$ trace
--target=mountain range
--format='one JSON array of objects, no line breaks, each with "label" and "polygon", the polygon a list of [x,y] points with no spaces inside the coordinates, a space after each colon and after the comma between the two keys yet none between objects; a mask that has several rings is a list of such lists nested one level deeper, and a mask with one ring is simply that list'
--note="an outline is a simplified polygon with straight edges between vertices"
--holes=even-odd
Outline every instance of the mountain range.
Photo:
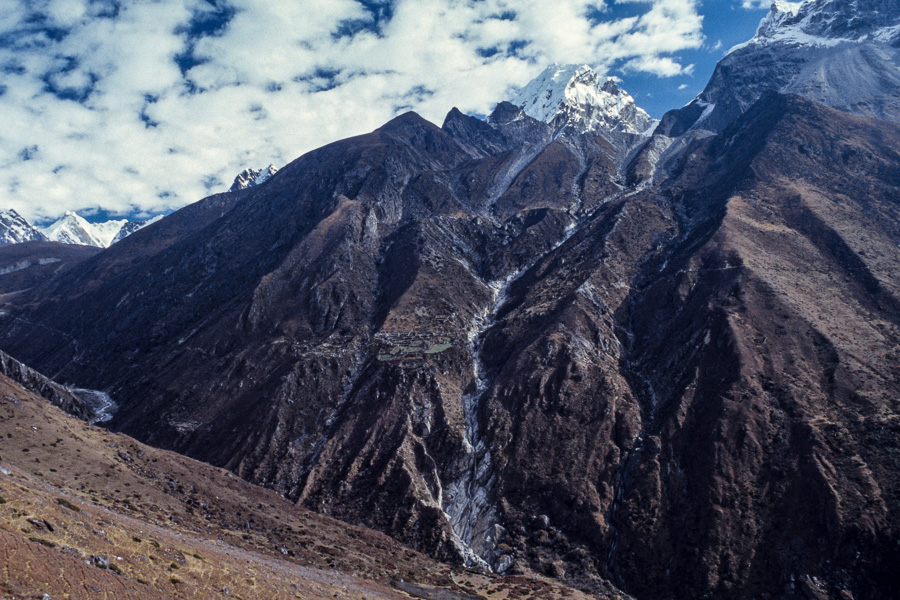
[{"label": "mountain range", "polygon": [[[50,241],[69,244],[106,248],[139,230],[163,218],[162,214],[147,220],[130,221],[126,219],[111,220],[92,223],[74,212],[68,211],[59,219],[45,227],[39,228],[32,225],[12,209],[0,209],[0,245],[15,244],[33,241]],[[261,184],[278,171],[274,165],[270,165],[265,169],[246,169],[237,175],[229,191],[236,191]]]},{"label": "mountain range", "polygon": [[[553,580],[598,597],[840,599],[897,597],[900,592],[900,470],[896,467],[900,424],[900,149],[898,7],[892,2],[811,0],[797,4],[776,2],[753,39],[725,56],[701,96],[655,123],[617,83],[584,66],[553,66],[483,120],[451,109],[440,127],[408,112],[371,133],[320,147],[277,170],[242,172],[231,189],[184,208],[106,249],[0,273],[0,348],[70,389],[101,390],[117,404],[109,429],[229,471],[315,513],[381,532],[426,556],[496,577]],[[39,241],[0,249],[0,269],[39,257]]]}]

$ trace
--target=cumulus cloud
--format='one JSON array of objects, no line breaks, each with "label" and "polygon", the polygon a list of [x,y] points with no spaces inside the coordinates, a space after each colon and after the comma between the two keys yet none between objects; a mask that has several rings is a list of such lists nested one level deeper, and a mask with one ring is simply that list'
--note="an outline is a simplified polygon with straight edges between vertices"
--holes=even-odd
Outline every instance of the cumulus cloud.
[{"label": "cumulus cloud", "polygon": [[[151,214],[171,210],[228,187],[233,176],[247,166],[282,165],[304,152],[331,141],[372,130],[402,111],[414,110],[438,124],[453,105],[466,112],[484,114],[552,62],[587,63],[610,73],[643,72],[665,77],[691,73],[692,65],[683,65],[677,53],[703,46],[702,23],[697,0],[482,0],[108,0],[10,0],[0,17],[0,203],[34,220],[53,219],[63,211],[103,209],[114,214]],[[628,17],[616,17],[617,4],[632,4]]]}]

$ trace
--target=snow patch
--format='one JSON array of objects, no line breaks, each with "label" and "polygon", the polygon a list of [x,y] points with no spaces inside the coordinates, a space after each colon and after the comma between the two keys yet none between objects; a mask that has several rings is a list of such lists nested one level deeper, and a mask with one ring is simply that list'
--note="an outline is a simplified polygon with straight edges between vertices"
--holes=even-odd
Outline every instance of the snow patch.
[{"label": "snow patch", "polygon": [[614,79],[600,76],[589,65],[563,65],[553,64],[523,88],[511,102],[521,108],[525,114],[543,122],[553,123],[560,119],[583,132],[603,130],[615,130],[648,136],[657,123],[642,109],[636,106],[632,97],[618,86]]}]

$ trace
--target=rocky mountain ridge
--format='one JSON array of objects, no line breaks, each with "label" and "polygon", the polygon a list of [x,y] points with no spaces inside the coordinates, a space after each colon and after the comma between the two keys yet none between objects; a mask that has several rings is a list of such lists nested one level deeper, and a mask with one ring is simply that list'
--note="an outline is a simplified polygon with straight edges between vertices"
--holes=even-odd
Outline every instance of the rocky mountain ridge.
[{"label": "rocky mountain ridge", "polygon": [[895,121],[900,120],[900,18],[895,2],[888,0],[809,0],[793,3],[778,1],[773,3],[770,13],[763,19],[754,38],[734,48],[719,63],[705,90],[686,107],[669,112],[663,117],[658,132],[669,137],[676,137],[690,130],[704,129],[719,132],[748,108],[766,91],[796,94],[825,105],[854,114]]},{"label": "rocky mountain ridge", "polygon": [[[409,113],[366,136],[338,142],[297,159],[263,185],[208,198],[42,284],[40,295],[19,293],[0,322],[3,345],[10,353],[94,389],[106,389],[121,406],[110,426],[231,470],[320,512],[379,529],[440,558],[512,573],[535,570],[600,593],[613,583],[639,598],[662,598],[673,588],[728,598],[776,593],[803,575],[870,598],[890,588],[897,485],[883,431],[894,432],[892,349],[897,348],[896,223],[897,126],[856,119],[797,98],[768,94],[722,135],[696,139],[667,168],[667,180],[627,186],[617,177],[624,158],[600,135],[559,132],[509,104],[500,104],[487,122],[451,111],[441,129]],[[810,514],[800,508],[825,494],[835,508]],[[856,464],[852,479],[822,464]],[[52,332],[63,332],[78,342],[62,347]],[[827,312],[809,306],[811,288]]]},{"label": "rocky mountain ridge", "polygon": [[[733,114],[712,108],[698,128],[690,106],[664,119],[654,136],[570,126],[566,106],[536,118],[514,103],[500,103],[485,121],[452,110],[440,127],[408,112],[369,134],[329,144],[286,165],[263,184],[209,197],[104,251],[0,294],[0,345],[14,356],[79,385],[108,392],[121,405],[109,427],[224,468],[317,512],[382,531],[441,560],[514,575],[539,573],[596,594],[627,593],[641,600],[686,598],[894,598],[900,591],[900,478],[895,445],[900,435],[900,204],[900,124],[842,112],[773,86],[771,68],[788,78],[816,48],[779,41],[777,53],[757,63],[759,48],[738,49],[723,61],[708,89],[745,100]],[[831,69],[846,59],[843,41],[835,53],[816,55]],[[818,16],[839,6],[821,1],[796,7]],[[771,27],[794,26],[793,12]]]}]

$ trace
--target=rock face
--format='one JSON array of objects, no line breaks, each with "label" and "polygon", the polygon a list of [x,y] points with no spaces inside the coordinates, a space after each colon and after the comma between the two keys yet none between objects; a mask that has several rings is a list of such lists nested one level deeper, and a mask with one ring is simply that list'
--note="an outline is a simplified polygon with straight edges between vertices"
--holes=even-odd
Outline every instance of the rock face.
[{"label": "rock face", "polygon": [[853,117],[796,97],[769,93],[718,136],[685,137],[666,163],[666,177],[631,187],[615,177],[625,159],[603,135],[555,128],[504,102],[486,122],[452,111],[440,129],[410,112],[372,133],[318,149],[283,168],[264,185],[215,196],[174,214],[2,306],[0,344],[19,358],[85,387],[108,390],[121,405],[110,426],[146,441],[220,465],[320,512],[380,529],[437,557],[510,572],[535,571],[599,592],[614,584],[638,598],[800,598],[803,575],[832,597],[845,590],[866,599],[896,596],[900,499],[895,452],[900,392],[900,205],[900,125]]},{"label": "rock face", "polygon": [[240,173],[236,177],[229,191],[236,191],[261,184],[267,180],[277,172],[277,168],[270,164],[266,169],[246,169]]},{"label": "rock face", "polygon": [[4,245],[15,244],[32,241],[47,241],[46,237],[29,223],[14,210],[10,209],[0,209],[0,245]]},{"label": "rock face", "polygon": [[892,0],[820,0],[792,3],[778,1],[773,4],[770,12],[762,21],[753,39],[732,49],[718,65],[706,89],[686,107],[666,113],[657,132],[673,137],[698,128],[720,132],[735,118],[744,112],[766,91],[796,94],[849,113],[895,121],[900,120],[900,12]]},{"label": "rock face", "polygon": [[88,421],[94,417],[94,413],[89,405],[82,400],[76,393],[17,361],[0,350],[0,374],[19,384],[24,388],[48,400],[51,404],[80,419]]}]

